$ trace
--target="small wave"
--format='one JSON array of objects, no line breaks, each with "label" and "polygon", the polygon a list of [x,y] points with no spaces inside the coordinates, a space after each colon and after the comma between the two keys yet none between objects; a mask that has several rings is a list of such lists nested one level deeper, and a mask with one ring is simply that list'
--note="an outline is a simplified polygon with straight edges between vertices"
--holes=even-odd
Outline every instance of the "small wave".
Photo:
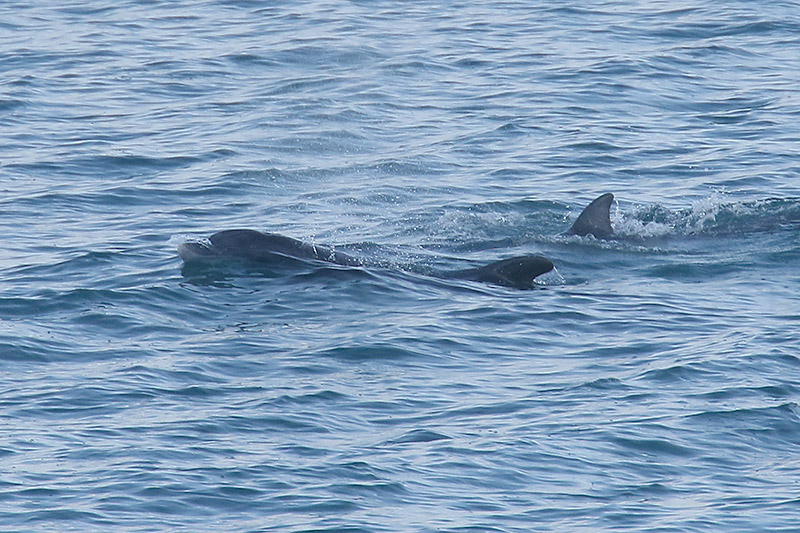
[{"label": "small wave", "polygon": [[450,440],[451,437],[442,433],[425,429],[416,429],[392,439],[389,439],[386,443],[391,445],[400,444],[426,443],[441,440]]}]

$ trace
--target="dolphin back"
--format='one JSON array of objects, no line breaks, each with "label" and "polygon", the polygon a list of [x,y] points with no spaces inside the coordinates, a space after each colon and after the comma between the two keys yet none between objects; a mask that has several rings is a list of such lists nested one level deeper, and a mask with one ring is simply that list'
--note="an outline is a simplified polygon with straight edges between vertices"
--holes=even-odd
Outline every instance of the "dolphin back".
[{"label": "dolphin back", "polygon": [[247,229],[236,229],[217,232],[204,243],[183,243],[177,248],[184,261],[208,260],[212,258],[235,257],[257,262],[268,263],[288,258],[318,260],[346,266],[362,266],[362,261],[343,253],[336,251],[331,247],[307,243],[286,236]]},{"label": "dolphin back", "polygon": [[307,259],[317,259],[313,249],[310,245],[289,237],[247,229],[236,229],[217,232],[208,239],[217,251],[223,254],[255,260],[269,260],[276,254]]},{"label": "dolphin back", "polygon": [[614,232],[610,222],[610,208],[615,196],[611,193],[606,193],[593,200],[583,211],[567,233],[573,235],[585,236],[590,234],[597,238],[606,238],[612,236]]}]

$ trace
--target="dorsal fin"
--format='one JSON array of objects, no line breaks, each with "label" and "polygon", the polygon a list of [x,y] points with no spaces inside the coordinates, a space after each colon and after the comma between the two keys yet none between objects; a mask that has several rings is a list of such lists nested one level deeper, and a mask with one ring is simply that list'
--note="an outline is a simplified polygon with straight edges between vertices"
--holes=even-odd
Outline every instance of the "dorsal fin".
[{"label": "dorsal fin", "polygon": [[593,200],[583,211],[567,233],[581,236],[585,236],[590,234],[597,238],[605,238],[614,234],[610,221],[610,206],[614,199],[613,193],[606,193]]}]

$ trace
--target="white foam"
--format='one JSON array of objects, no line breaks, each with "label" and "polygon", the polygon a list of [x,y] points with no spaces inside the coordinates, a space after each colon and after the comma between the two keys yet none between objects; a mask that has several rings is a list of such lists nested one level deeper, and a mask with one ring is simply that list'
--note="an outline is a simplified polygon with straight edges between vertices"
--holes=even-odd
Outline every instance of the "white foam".
[{"label": "white foam", "polygon": [[617,234],[628,237],[645,238],[655,238],[673,235],[694,235],[705,231],[717,222],[717,217],[722,209],[732,209],[731,205],[726,203],[725,191],[714,191],[710,196],[694,201],[689,209],[678,211],[671,211],[659,205],[637,206],[627,213],[623,213],[617,208],[611,214],[612,224]]},{"label": "white foam", "polygon": [[674,233],[674,228],[669,224],[652,221],[645,222],[631,217],[627,217],[616,213],[612,219],[612,225],[615,229],[616,233],[623,236],[646,238],[662,237]]},{"label": "white foam", "polygon": [[554,266],[552,270],[535,278],[534,284],[540,286],[545,286],[566,285],[566,279],[560,274],[555,266]]}]

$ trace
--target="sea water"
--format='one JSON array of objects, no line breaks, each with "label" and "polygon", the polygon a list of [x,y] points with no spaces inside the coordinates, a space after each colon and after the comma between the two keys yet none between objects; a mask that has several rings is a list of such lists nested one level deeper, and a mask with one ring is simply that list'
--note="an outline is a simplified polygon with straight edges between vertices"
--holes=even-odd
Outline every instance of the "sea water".
[{"label": "sea water", "polygon": [[[4,531],[793,531],[800,526],[800,126],[800,10],[795,2],[571,2],[205,1],[39,1],[0,4],[0,528]],[[365,260],[361,269],[314,263],[183,265],[176,246],[230,228],[254,228],[329,246]],[[545,254],[558,270],[528,291],[430,275],[525,254]],[[613,240],[563,235],[584,205],[603,192],[615,192]]]}]

